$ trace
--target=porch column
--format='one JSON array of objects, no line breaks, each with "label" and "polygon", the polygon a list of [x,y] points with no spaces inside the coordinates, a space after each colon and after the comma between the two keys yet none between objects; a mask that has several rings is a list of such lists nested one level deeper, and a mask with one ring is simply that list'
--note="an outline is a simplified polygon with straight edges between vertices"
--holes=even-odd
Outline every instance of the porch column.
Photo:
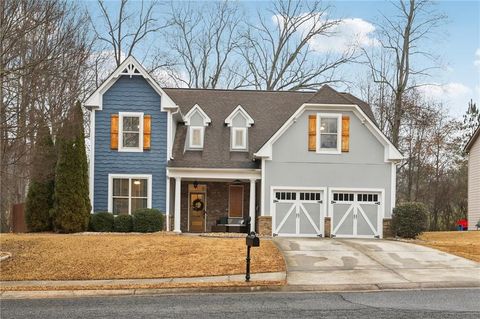
[{"label": "porch column", "polygon": [[180,233],[181,231],[180,227],[181,223],[181,178],[176,176],[175,181],[175,197],[174,218],[174,232]]},{"label": "porch column", "polygon": [[165,222],[166,228],[165,226],[166,231],[170,231],[170,198],[171,200],[170,193],[170,177],[167,176],[166,181],[166,202],[165,206],[166,210],[165,215]]},{"label": "porch column", "polygon": [[256,183],[255,185],[256,180],[255,179],[251,179],[250,182],[250,195],[249,210],[249,214],[251,218],[251,226],[250,231],[255,231],[255,202],[256,188],[255,190]]}]

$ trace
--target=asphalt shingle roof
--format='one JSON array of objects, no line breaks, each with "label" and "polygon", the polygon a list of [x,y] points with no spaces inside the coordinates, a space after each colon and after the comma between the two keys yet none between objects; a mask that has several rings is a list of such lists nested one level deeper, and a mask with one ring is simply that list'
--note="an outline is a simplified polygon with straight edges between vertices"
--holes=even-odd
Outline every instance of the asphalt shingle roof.
[{"label": "asphalt shingle roof", "polygon": [[[182,114],[186,114],[197,103],[211,119],[211,123],[205,130],[203,151],[191,151],[185,150],[186,126],[180,123],[177,127],[173,149],[173,160],[169,161],[169,167],[227,168],[259,168],[259,163],[253,159],[253,153],[257,152],[261,147],[288,119],[303,103],[344,104],[358,104],[367,115],[373,119],[373,115],[369,105],[348,94],[339,93],[326,85],[316,92],[269,91],[200,89],[163,88],[167,95],[180,107]],[[230,128],[225,125],[224,121],[238,105],[242,106],[255,121],[254,125],[248,129],[248,152],[230,152]]]}]

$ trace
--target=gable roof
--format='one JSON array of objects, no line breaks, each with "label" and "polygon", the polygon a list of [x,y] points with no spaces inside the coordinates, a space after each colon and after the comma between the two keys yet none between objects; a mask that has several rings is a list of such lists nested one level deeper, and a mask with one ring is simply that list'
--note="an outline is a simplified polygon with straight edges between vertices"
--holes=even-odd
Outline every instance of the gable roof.
[{"label": "gable roof", "polygon": [[[211,122],[205,131],[203,151],[189,151],[184,148],[186,137],[186,127],[183,123],[178,123],[172,152],[173,160],[169,162],[169,166],[174,167],[236,168],[258,168],[260,163],[254,161],[254,155],[284,124],[303,104],[344,105],[352,106],[356,103],[369,119],[374,122],[373,114],[368,104],[348,94],[340,93],[326,85],[316,92],[280,91],[237,90],[205,89],[167,88],[163,89],[179,107],[182,114],[187,114],[195,104],[201,105],[203,111],[211,118]],[[248,129],[248,152],[230,152],[230,129],[224,122],[239,104],[256,123]]]},{"label": "gable roof", "polygon": [[102,106],[103,102],[102,98],[104,93],[122,76],[142,76],[153,88],[161,97],[161,109],[164,110],[170,108],[176,108],[175,104],[159,85],[133,56],[128,56],[87,99],[83,105],[88,109],[102,110]]},{"label": "gable roof", "polygon": [[466,145],[464,149],[464,150],[467,154],[473,146],[475,142],[476,142],[480,135],[480,127],[478,127],[475,131],[474,133]]}]

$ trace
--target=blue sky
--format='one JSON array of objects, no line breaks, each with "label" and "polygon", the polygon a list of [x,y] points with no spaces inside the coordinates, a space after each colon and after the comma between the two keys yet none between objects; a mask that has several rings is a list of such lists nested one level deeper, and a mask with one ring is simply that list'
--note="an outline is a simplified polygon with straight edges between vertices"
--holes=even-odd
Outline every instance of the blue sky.
[{"label": "blue sky", "polygon": [[[444,103],[452,116],[459,117],[465,112],[470,98],[480,104],[480,0],[474,1],[437,1],[437,10],[446,14],[448,19],[438,32],[434,41],[428,43],[429,49],[440,57],[442,68],[434,72],[428,82],[437,84],[421,88],[422,92],[428,97],[435,101]],[[326,2],[333,7],[327,15],[332,18],[346,19],[349,23],[344,33],[355,32],[359,31],[364,33],[365,41],[375,41],[372,29],[382,14],[389,16],[395,13],[395,8],[387,1],[369,1],[353,0],[347,1],[337,0]],[[256,9],[267,9],[270,3],[266,1],[240,1],[247,15],[254,16]],[[364,71],[355,66],[349,66],[348,71],[353,79],[355,75]],[[87,6],[94,14],[98,14],[96,2],[86,1]],[[326,45],[337,46],[340,39],[332,39]],[[115,6],[115,2],[110,2],[108,6]],[[338,89],[348,89],[338,85]],[[262,10],[267,15],[268,11]],[[132,4],[138,6],[138,2]],[[350,88],[356,93],[354,88]]]}]

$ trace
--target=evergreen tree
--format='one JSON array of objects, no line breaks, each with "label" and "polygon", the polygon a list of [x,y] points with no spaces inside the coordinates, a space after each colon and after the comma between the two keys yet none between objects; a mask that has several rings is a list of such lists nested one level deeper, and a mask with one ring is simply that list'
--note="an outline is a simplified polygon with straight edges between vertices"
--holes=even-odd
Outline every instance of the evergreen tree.
[{"label": "evergreen tree", "polygon": [[67,233],[85,231],[88,225],[89,218],[91,207],[90,205],[88,183],[88,167],[85,146],[85,141],[83,121],[83,114],[81,106],[78,101],[76,105],[69,110],[68,115],[61,128],[57,140],[57,145],[58,157],[56,169],[53,220],[54,229],[58,232],[62,232]]},{"label": "evergreen tree", "polygon": [[46,231],[51,230],[52,226],[50,212],[53,206],[54,181],[55,177],[56,154],[49,128],[43,118],[40,118],[38,129],[36,133],[35,142],[33,150],[31,171],[30,176],[30,182],[26,202],[25,220],[29,230],[33,232]]},{"label": "evergreen tree", "polygon": [[470,139],[473,135],[476,130],[476,129],[480,127],[480,110],[473,101],[474,100],[470,100],[466,114],[463,115],[463,126],[464,132],[463,136],[464,144],[466,144]]}]

